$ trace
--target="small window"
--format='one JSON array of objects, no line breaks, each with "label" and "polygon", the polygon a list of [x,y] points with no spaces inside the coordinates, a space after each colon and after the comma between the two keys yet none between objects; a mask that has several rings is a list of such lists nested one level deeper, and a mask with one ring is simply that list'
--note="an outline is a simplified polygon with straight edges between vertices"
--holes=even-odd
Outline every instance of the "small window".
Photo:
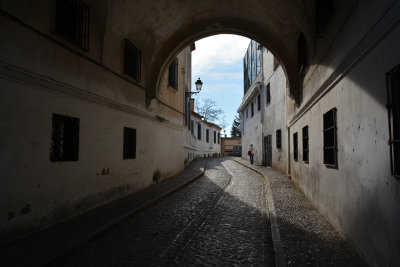
[{"label": "small window", "polygon": [[330,16],[332,15],[333,11],[333,0],[316,0],[315,3],[315,8],[316,20],[315,18],[316,26],[316,33],[317,37],[322,38],[324,35],[326,31],[327,26],[329,22]]},{"label": "small window", "polygon": [[124,126],[123,141],[123,159],[135,159],[136,157],[136,129],[125,127]]},{"label": "small window", "polygon": [[260,94],[258,94],[257,101],[258,110],[262,109],[261,108],[261,98]]},{"label": "small window", "polygon": [[88,6],[81,1],[77,0],[57,0],[56,5],[56,31],[60,36],[86,51],[90,50],[89,49],[89,31],[90,11]]},{"label": "small window", "polygon": [[268,83],[266,87],[266,105],[267,105],[269,104],[271,100],[270,91],[270,83]]},{"label": "small window", "polygon": [[195,121],[191,120],[190,127],[191,133],[194,134],[194,122]]},{"label": "small window", "polygon": [[50,159],[52,162],[61,161],[78,161],[79,155],[79,127],[80,119],[62,115],[53,114],[52,119],[52,138]]},{"label": "small window", "polygon": [[306,71],[307,63],[307,43],[303,33],[301,33],[298,39],[297,47],[298,59],[298,75],[301,76],[305,75]]},{"label": "small window", "polygon": [[255,116],[254,115],[254,102],[252,102],[251,105],[251,117]]},{"label": "small window", "polygon": [[279,59],[274,56],[274,72],[276,69],[280,64],[279,60],[277,60]]},{"label": "small window", "polygon": [[390,154],[392,174],[396,176],[400,176],[400,65],[387,73],[387,87],[388,101],[387,108],[388,106],[389,126],[389,134]]},{"label": "small window", "polygon": [[201,140],[201,125],[202,124],[198,123],[198,128],[197,126],[198,130],[197,133],[198,131],[197,136],[198,136],[198,140]]},{"label": "small window", "polygon": [[246,109],[246,118],[248,118],[248,112],[249,114],[248,110],[248,106]]},{"label": "small window", "polygon": [[206,142],[209,143],[209,129],[206,129]]},{"label": "small window", "polygon": [[136,80],[138,82],[140,82],[141,70],[141,53],[139,49],[130,42],[129,41],[125,39],[124,56],[124,73],[130,76]]},{"label": "small window", "polygon": [[168,74],[168,86],[176,90],[178,90],[178,58],[175,58],[173,62],[170,64]]},{"label": "small window", "polygon": [[308,130],[308,126],[306,126],[302,128],[302,133],[303,137],[302,138],[303,156],[303,162],[308,163],[309,159],[309,143]]},{"label": "small window", "polygon": [[297,132],[293,134],[293,145],[294,153],[293,151],[294,156],[294,160],[297,161],[298,161],[298,134]]},{"label": "small window", "polygon": [[218,144],[220,144],[220,133],[218,133]]},{"label": "small window", "polygon": [[212,132],[214,133],[214,144],[216,144],[216,131]]},{"label": "small window", "polygon": [[325,164],[331,167],[337,167],[337,138],[336,115],[336,108],[334,108],[324,114],[323,117],[323,127],[324,145],[323,149],[324,153],[324,164]]},{"label": "small window", "polygon": [[281,149],[281,138],[282,136],[281,129],[277,129],[279,130],[276,130],[276,147],[277,149]]}]

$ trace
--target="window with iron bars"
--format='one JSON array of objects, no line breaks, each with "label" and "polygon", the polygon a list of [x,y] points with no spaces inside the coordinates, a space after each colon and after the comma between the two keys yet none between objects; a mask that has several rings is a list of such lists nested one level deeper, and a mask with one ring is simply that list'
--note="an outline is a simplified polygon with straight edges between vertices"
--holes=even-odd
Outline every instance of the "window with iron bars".
[{"label": "window with iron bars", "polygon": [[178,90],[178,60],[179,59],[175,58],[172,63],[171,63],[169,67],[168,82],[168,86],[176,90]]},{"label": "window with iron bars", "polygon": [[270,91],[270,83],[268,83],[266,87],[266,105],[267,105],[269,104],[271,100]]},{"label": "window with iron bars", "polygon": [[216,144],[216,131],[212,132],[214,133],[214,144]]},{"label": "window with iron bars", "polygon": [[136,157],[136,129],[125,127],[124,126],[123,141],[123,159],[135,159]]},{"label": "window with iron bars", "polygon": [[220,144],[220,133],[218,133],[218,144]]},{"label": "window with iron bars", "polygon": [[195,121],[191,120],[190,125],[190,129],[192,134],[194,135],[194,122]]},{"label": "window with iron bars", "polygon": [[276,130],[276,147],[277,149],[281,149],[281,135],[282,137],[281,129],[277,129],[279,130]]},{"label": "window with iron bars", "polygon": [[251,105],[251,117],[255,116],[254,115],[254,102],[252,102]]},{"label": "window with iron bars", "polygon": [[304,163],[308,163],[309,159],[309,141],[308,130],[308,126],[306,126],[302,128],[302,141],[303,157],[303,161]]},{"label": "window with iron bars", "polygon": [[88,6],[79,0],[56,0],[56,31],[60,36],[86,51],[90,50],[89,49],[89,32],[90,14],[90,10]]},{"label": "window with iron bars", "polygon": [[197,126],[198,131],[197,136],[198,136],[198,140],[201,140],[201,125],[202,124],[198,123],[198,128]]},{"label": "window with iron bars", "polygon": [[79,157],[79,127],[80,119],[62,115],[53,114],[52,119],[52,133],[51,138],[52,138],[50,159],[52,162],[61,161],[78,161]]},{"label": "window with iron bars", "polygon": [[386,74],[387,80],[387,89],[388,101],[387,105],[388,111],[389,133],[390,156],[391,162],[391,171],[393,176],[400,177],[400,65],[399,65],[393,69]]},{"label": "window with iron bars", "polygon": [[327,112],[323,116],[323,128],[324,144],[323,148],[324,154],[324,163],[329,167],[337,167],[338,162],[337,161],[337,133],[336,116],[337,110],[334,108]]},{"label": "window with iron bars", "polygon": [[208,144],[209,140],[209,129],[206,129],[206,141]]},{"label": "window with iron bars", "polygon": [[124,73],[130,76],[136,80],[138,82],[140,82],[141,76],[141,53],[139,49],[129,41],[125,38],[124,57]]},{"label": "window with iron bars", "polygon": [[298,161],[298,134],[297,132],[293,134],[293,148],[294,150],[293,149],[294,160],[297,161]]}]

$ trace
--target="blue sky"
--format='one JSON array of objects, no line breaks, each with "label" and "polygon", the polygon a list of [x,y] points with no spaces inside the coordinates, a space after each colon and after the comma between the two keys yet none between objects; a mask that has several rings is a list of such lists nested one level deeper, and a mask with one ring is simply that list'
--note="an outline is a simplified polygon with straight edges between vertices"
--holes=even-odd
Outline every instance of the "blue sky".
[{"label": "blue sky", "polygon": [[203,86],[201,91],[198,95],[194,95],[194,99],[213,99],[225,113],[227,124],[226,131],[228,136],[230,136],[230,129],[235,116],[237,115],[237,110],[243,97],[243,58],[251,39],[235,35],[228,35],[224,34],[209,37],[196,41],[196,49],[192,53],[192,91],[195,90],[195,81],[200,77],[203,82]]}]

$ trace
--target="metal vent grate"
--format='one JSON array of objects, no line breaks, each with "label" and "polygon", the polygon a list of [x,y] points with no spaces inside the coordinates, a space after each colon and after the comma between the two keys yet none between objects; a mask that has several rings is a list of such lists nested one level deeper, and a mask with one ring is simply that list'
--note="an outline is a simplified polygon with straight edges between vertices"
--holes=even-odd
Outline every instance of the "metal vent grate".
[{"label": "metal vent grate", "polygon": [[55,114],[53,114],[52,123],[52,136],[51,151],[50,160],[54,162],[57,161],[78,161],[79,157],[79,119],[71,117]]}]

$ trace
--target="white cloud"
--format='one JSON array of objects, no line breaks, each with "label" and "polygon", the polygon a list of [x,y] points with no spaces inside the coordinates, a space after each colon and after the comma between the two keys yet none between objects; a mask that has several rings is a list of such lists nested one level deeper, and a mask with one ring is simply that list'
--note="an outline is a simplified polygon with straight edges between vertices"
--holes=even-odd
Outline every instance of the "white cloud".
[{"label": "white cloud", "polygon": [[192,54],[192,69],[200,76],[208,72],[214,68],[221,65],[221,64],[226,65],[242,60],[249,44],[250,40],[248,38],[236,35],[221,34],[202,39],[196,42],[196,50]]}]

